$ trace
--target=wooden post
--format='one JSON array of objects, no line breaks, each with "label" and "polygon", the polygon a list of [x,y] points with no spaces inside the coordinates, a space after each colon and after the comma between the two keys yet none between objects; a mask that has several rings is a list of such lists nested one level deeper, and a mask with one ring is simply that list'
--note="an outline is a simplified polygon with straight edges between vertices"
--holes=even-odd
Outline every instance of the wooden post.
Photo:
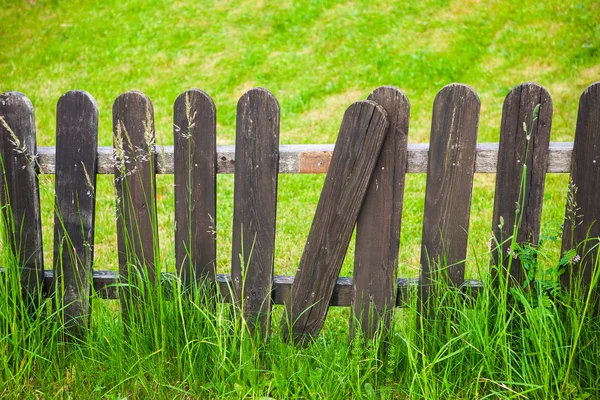
[{"label": "wooden post", "polygon": [[498,285],[497,275],[500,268],[505,279],[509,279],[509,285],[521,287],[525,284],[533,285],[534,272],[521,264],[518,258],[514,258],[518,248],[511,248],[512,236],[516,234],[514,240],[517,246],[530,245],[537,246],[539,240],[543,197],[548,159],[553,106],[548,92],[542,87],[533,83],[525,83],[513,88],[505,99],[501,125],[492,230],[494,239],[492,245],[493,266],[492,275],[494,284]]},{"label": "wooden post", "polygon": [[328,172],[292,289],[291,301],[286,306],[286,311],[282,320],[282,328],[286,339],[291,335],[296,343],[302,344],[319,333],[322,327],[329,308],[329,304],[365,194],[375,167],[389,125],[384,108],[371,101],[362,101],[352,104],[345,112]]},{"label": "wooden post", "polygon": [[146,285],[156,281],[156,270],[155,263],[158,251],[158,241],[156,203],[156,190],[154,148],[155,139],[152,103],[149,98],[140,92],[131,91],[118,96],[113,106],[113,121],[115,164],[115,184],[117,191],[117,238],[119,258],[119,270],[124,286],[120,293],[124,322],[129,321],[129,312],[133,303],[140,301],[140,297],[149,289]]},{"label": "wooden post", "polygon": [[40,209],[39,187],[36,172],[36,137],[33,105],[26,96],[17,92],[8,92],[0,95],[0,153],[2,169],[0,176],[0,200],[5,228],[5,240],[11,245],[10,249],[21,272],[22,293],[26,304],[30,306],[40,305],[42,298],[41,290],[44,279]]},{"label": "wooden post", "polygon": [[61,311],[64,315],[64,324],[74,337],[81,337],[89,325],[91,280],[92,273],[94,237],[95,194],[96,180],[98,123],[98,108],[92,96],[82,91],[72,91],[66,93],[59,99],[57,107],[56,170],[54,237],[54,269],[56,280],[55,288],[59,293]]},{"label": "wooden post", "polygon": [[237,109],[235,161],[233,232],[232,239],[232,281],[237,303],[242,306],[244,316],[251,331],[258,327],[264,339],[268,335],[270,327],[271,293],[274,263],[278,173],[279,153],[279,104],[273,95],[265,89],[251,89],[240,98]]},{"label": "wooden post", "polygon": [[423,316],[431,316],[429,305],[432,281],[447,281],[457,288],[464,283],[464,263],[467,251],[469,221],[476,148],[480,103],[476,93],[466,85],[452,84],[443,88],[436,97],[434,102],[428,164],[421,254],[420,305]]},{"label": "wooden post", "polygon": [[600,235],[600,203],[597,198],[600,187],[600,82],[596,82],[588,87],[583,93],[580,99],[571,165],[571,173],[572,189],[568,197],[562,242],[563,253],[575,248],[576,254],[568,264],[561,278],[561,283],[566,289],[570,289],[579,282],[589,288],[593,277],[592,272],[597,266],[598,239]]},{"label": "wooden post", "polygon": [[202,283],[206,278],[214,284],[215,278],[216,246],[216,112],[214,104],[209,96],[201,90],[193,89],[180,95],[175,102],[174,112],[175,224],[175,249],[177,270],[183,281],[184,286],[187,287],[194,283]]},{"label": "wooden post", "polygon": [[395,305],[397,268],[400,239],[401,218],[405,176],[407,164],[407,148],[410,104],[405,95],[396,87],[380,87],[371,93],[368,99],[377,103],[386,111],[390,125],[357,220],[353,288],[353,312],[350,319],[351,337],[355,334],[353,324],[355,320],[361,323],[362,331],[366,338],[373,338],[379,328],[388,329]]}]

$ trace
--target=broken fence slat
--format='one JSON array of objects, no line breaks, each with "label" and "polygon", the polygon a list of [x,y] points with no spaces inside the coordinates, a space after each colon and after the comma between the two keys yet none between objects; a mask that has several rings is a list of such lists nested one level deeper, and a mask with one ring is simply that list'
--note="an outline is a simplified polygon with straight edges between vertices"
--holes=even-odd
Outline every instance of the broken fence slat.
[{"label": "broken fence slat", "polygon": [[354,322],[359,320],[364,336],[371,339],[380,327],[387,329],[391,320],[395,299],[395,288],[399,250],[402,207],[406,167],[409,118],[410,105],[407,98],[399,89],[392,87],[380,87],[370,94],[369,99],[377,103],[386,111],[389,122],[389,128],[357,220],[354,267],[353,310],[350,318],[351,336],[354,336]]},{"label": "broken fence slat", "polygon": [[337,140],[330,167],[324,183],[317,208],[292,289],[291,301],[287,305],[282,321],[282,327],[285,337],[292,337],[295,342],[302,343],[318,334],[324,323],[332,293],[344,259],[356,220],[381,149],[389,123],[384,108],[371,101],[361,101],[352,104],[345,112]]}]

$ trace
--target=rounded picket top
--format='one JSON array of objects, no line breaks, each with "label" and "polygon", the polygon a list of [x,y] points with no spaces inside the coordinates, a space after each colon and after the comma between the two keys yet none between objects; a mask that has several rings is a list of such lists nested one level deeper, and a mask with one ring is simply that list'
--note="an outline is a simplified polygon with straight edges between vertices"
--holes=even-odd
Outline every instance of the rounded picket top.
[{"label": "rounded picket top", "polygon": [[35,132],[34,108],[29,98],[21,92],[13,91],[0,94],[0,136],[9,135],[8,141],[16,142],[12,136],[15,135],[23,149],[27,149],[35,152],[35,147],[36,141]]},{"label": "rounded picket top", "polygon": [[33,107],[32,103],[26,95],[20,92],[16,91],[11,91],[0,94],[0,110],[3,116],[7,114],[12,110],[24,110],[29,111],[33,114]]},{"label": "rounded picket top", "polygon": [[[503,105],[503,122],[506,117],[515,118],[519,116],[509,111],[513,107],[526,107],[527,103],[533,104],[533,108],[529,111],[534,112],[535,108],[539,105],[536,117],[538,123],[547,124],[551,123],[553,111],[553,106],[550,94],[543,86],[533,82],[524,82],[512,88],[505,98]],[[522,129],[521,125],[518,129]]]},{"label": "rounded picket top", "polygon": [[72,91],[65,92],[59,99],[57,103],[57,108],[61,103],[68,102],[76,106],[79,105],[83,105],[88,109],[92,109],[96,110],[96,115],[98,112],[98,108],[97,103],[94,97],[89,93],[85,91],[81,90],[70,90]]},{"label": "rounded picket top", "polygon": [[211,97],[205,92],[199,89],[194,88],[181,93],[177,98],[174,104],[174,137],[176,144],[179,137],[186,139],[193,135],[192,128],[196,128],[194,131],[200,132],[200,127],[196,125],[197,120],[201,120],[202,125],[208,124],[210,129],[215,130],[216,126],[216,107]]},{"label": "rounded picket top", "polygon": [[83,134],[93,147],[97,147],[98,107],[96,101],[92,95],[84,91],[78,90],[73,90],[65,93],[60,97],[57,103],[56,124],[57,122],[57,137],[64,136],[67,138],[72,138],[76,135]]},{"label": "rounded picket top", "polygon": [[410,108],[410,101],[402,90],[394,86],[385,85],[377,88],[372,91],[369,95],[367,99],[377,102],[377,99],[388,98],[395,98],[404,105],[405,102]]},{"label": "rounded picket top", "polygon": [[392,86],[381,86],[372,91],[368,98],[381,106],[386,111],[390,126],[390,130],[387,141],[389,137],[402,138],[396,145],[406,148],[409,122],[410,108],[410,103],[406,95],[399,88]]},{"label": "rounded picket top", "polygon": [[149,97],[143,93],[139,91],[132,90],[119,95],[115,100],[113,104],[113,123],[116,128],[116,120],[125,121],[124,117],[131,116],[137,118],[143,116],[146,123],[150,120],[153,129],[153,120],[154,112],[152,103]]},{"label": "rounded picket top", "polygon": [[590,84],[583,92],[580,98],[580,102],[585,97],[592,95],[594,94],[595,92],[596,96],[600,96],[600,81],[597,81],[597,82]]},{"label": "rounded picket top", "polygon": [[196,108],[205,111],[211,110],[212,114],[216,115],[216,107],[211,97],[203,90],[192,88],[180,94],[177,98],[174,104],[174,114],[178,116],[185,115],[189,121],[192,119],[194,115],[187,115],[188,110],[195,107]]},{"label": "rounded picket top", "polygon": [[457,83],[453,83],[445,86],[438,92],[435,98],[434,103],[434,110],[436,105],[442,102],[445,103],[456,103],[457,101],[461,101],[466,104],[476,104],[479,110],[480,105],[480,101],[479,97],[475,91],[470,86],[463,84]]},{"label": "rounded picket top", "polygon": [[238,102],[238,107],[243,100],[248,99],[253,99],[257,98],[268,99],[267,101],[273,102],[279,110],[279,105],[278,101],[274,95],[268,90],[264,88],[258,87],[249,90],[244,93],[240,98]]},{"label": "rounded picket top", "polygon": [[344,113],[343,122],[351,122],[353,123],[359,121],[361,114],[366,113],[371,113],[375,115],[380,119],[381,119],[383,124],[388,125],[388,118],[387,113],[383,107],[374,101],[370,100],[361,100],[353,103],[348,107]]}]

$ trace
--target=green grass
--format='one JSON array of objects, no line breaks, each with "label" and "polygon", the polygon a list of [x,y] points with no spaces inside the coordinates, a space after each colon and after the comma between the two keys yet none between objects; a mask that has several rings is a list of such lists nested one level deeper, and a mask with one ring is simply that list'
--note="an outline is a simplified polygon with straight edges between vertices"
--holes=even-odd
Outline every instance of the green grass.
[{"label": "green grass", "polygon": [[[572,141],[579,97],[586,86],[600,78],[600,4],[592,0],[573,3],[555,0],[543,2],[497,1],[350,2],[318,1],[297,2],[183,1],[28,1],[7,1],[0,9],[0,92],[15,90],[25,93],[34,103],[39,146],[54,146],[56,102],[62,93],[74,89],[86,90],[96,98],[100,112],[100,146],[112,145],[112,102],[122,92],[137,88],[153,100],[158,145],[173,145],[172,109],[175,98],[183,91],[196,86],[211,95],[217,107],[218,144],[234,144],[236,100],[247,90],[260,85],[275,94],[281,106],[281,143],[334,143],[345,107],[382,85],[394,85],[404,90],[411,103],[410,143],[428,142],[433,100],[437,91],[450,82],[470,84],[482,100],[479,142],[498,142],[502,102],[513,85],[532,80],[548,88],[554,104],[552,141]],[[57,345],[44,350],[40,329],[59,330],[52,320],[38,329],[30,343],[27,335],[16,340],[15,348],[28,349],[36,360],[23,356],[28,370],[10,379],[4,374],[4,388],[33,396],[36,388],[68,398],[71,367],[83,378],[75,398],[100,388],[93,397],[127,394],[130,389],[138,398],[154,390],[166,397],[184,390],[206,397],[241,397],[234,380],[221,376],[220,387],[201,391],[189,381],[198,365],[182,366],[174,349],[161,346],[128,348],[120,336],[121,325],[109,323],[116,317],[114,304],[97,300],[93,336],[78,350]],[[441,369],[412,379],[407,371],[427,372],[412,356],[423,357],[403,335],[396,336],[398,352],[395,372],[389,374],[371,365],[364,372],[346,343],[348,310],[332,310],[323,335],[315,347],[283,366],[275,362],[298,356],[275,339],[264,352],[268,355],[254,365],[265,370],[265,382],[279,382],[272,376],[293,377],[312,383],[275,390],[277,398],[300,392],[301,397],[330,395],[367,397],[363,383],[390,389],[390,396],[403,396],[418,385],[416,392],[432,399],[443,395],[468,398],[502,389],[498,382],[516,382],[507,374],[497,378],[491,365],[480,380],[468,368],[481,365],[450,357]],[[275,264],[276,274],[293,274],[298,264],[323,183],[324,175],[280,175]],[[472,277],[485,277],[492,216],[494,174],[477,174],[474,184],[469,244],[468,274]],[[418,275],[425,183],[425,175],[408,175],[405,190],[399,276],[412,277]],[[95,257],[97,269],[117,269],[114,177],[98,176]],[[218,271],[230,272],[233,175],[218,176]],[[163,269],[174,270],[172,176],[157,177],[159,235]],[[564,219],[567,175],[554,173],[547,178],[541,235],[554,234]],[[41,176],[45,268],[52,266],[54,176]],[[465,343],[487,347],[468,327],[484,323],[480,316],[465,310]],[[559,261],[559,242],[546,241],[542,269],[552,268]],[[173,325],[173,341],[179,344],[180,325],[173,310],[155,324]],[[258,387],[257,378],[251,384],[243,380],[237,384],[252,395],[271,393]],[[353,249],[351,245],[341,274],[351,276]],[[322,390],[310,368],[321,369],[328,383]],[[5,370],[19,370],[4,357]],[[58,366],[43,369],[44,361],[54,360]],[[568,334],[560,330],[561,342],[567,347]],[[347,365],[354,367],[365,381],[350,373]],[[452,362],[464,364],[464,369],[452,371]],[[374,385],[382,375],[391,384]],[[531,321],[540,330],[546,319]],[[585,331],[592,335],[599,325],[592,325]],[[521,371],[522,383],[533,377]],[[454,384],[448,376],[465,376]],[[136,383],[119,381],[132,376]],[[233,352],[228,357],[247,359]],[[409,321],[415,311],[405,311]],[[443,336],[438,344],[449,343]]]}]

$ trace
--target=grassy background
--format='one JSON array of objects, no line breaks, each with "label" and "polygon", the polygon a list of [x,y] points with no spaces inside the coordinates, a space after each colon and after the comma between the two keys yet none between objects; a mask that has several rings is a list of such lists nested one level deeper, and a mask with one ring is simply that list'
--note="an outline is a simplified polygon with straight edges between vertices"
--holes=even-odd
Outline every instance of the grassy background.
[{"label": "grassy background", "polygon": [[[81,89],[93,94],[100,108],[100,146],[112,145],[111,108],[115,97],[133,88],[147,94],[154,104],[158,145],[173,144],[172,107],[177,95],[193,86],[209,92],[217,106],[218,144],[234,144],[236,100],[248,89],[258,86],[271,90],[281,105],[281,143],[334,143],[345,107],[382,85],[394,85],[404,90],[411,103],[410,143],[427,143],[434,96],[445,85],[456,81],[470,85],[482,99],[479,142],[498,142],[502,103],[512,86],[532,80],[548,88],[554,103],[552,141],[572,141],[579,97],[586,86],[600,78],[600,5],[596,0],[528,2],[513,0],[481,1],[308,1],[101,1],[0,1],[0,92],[15,90],[25,93],[34,103],[39,146],[54,146],[56,101],[66,90]],[[132,397],[191,395],[239,397],[272,393],[259,385],[274,385],[279,396],[368,397],[367,384],[378,386],[372,355],[355,354],[346,346],[348,310],[333,310],[316,347],[297,351],[274,340],[272,348],[258,350],[260,361],[254,364],[227,344],[215,348],[240,364],[221,371],[210,340],[194,327],[186,332],[173,301],[164,304],[150,324],[154,334],[128,342],[122,339],[122,326],[114,323],[116,302],[95,301],[93,334],[82,348],[56,346],[44,329],[57,336],[60,326],[32,327],[24,321],[13,321],[2,328],[3,371],[13,373],[0,397],[17,387],[25,396],[36,397],[38,388],[57,397],[119,398],[129,390]],[[416,349],[409,323],[414,320],[414,309],[399,311],[398,334],[393,340],[397,363],[390,371],[391,384],[401,388],[381,397],[405,396],[417,386],[416,396],[473,398],[512,381],[536,383],[538,374],[553,382],[574,335],[569,324],[556,328],[557,317],[540,318],[515,331],[513,347],[523,349],[523,359],[539,356],[539,360],[527,366],[517,351],[499,354],[508,349],[505,332],[495,337],[480,336],[489,315],[465,310],[457,329],[430,341],[433,350]],[[293,274],[300,257],[323,183],[324,175],[280,175],[275,273]],[[425,175],[407,176],[399,276],[417,276],[425,185]],[[111,176],[99,176],[97,192],[96,269],[117,269],[114,187]],[[491,227],[494,175],[478,174],[475,179],[470,232],[470,256],[481,255],[479,267],[487,268],[486,253]],[[230,269],[233,175],[218,176],[218,269],[225,273]],[[159,232],[165,268],[173,269],[173,176],[158,177]],[[556,232],[563,220],[567,175],[548,176],[543,219],[543,235]],[[52,258],[53,176],[41,176],[46,269]],[[597,341],[585,339],[585,355],[575,361],[583,383],[597,381]],[[558,242],[546,248],[548,265],[558,260]],[[587,324],[584,338],[597,338],[597,325]],[[352,247],[341,274],[352,275]],[[230,336],[226,327],[218,338],[236,341],[242,329]],[[534,319],[547,310],[541,307],[520,317]],[[12,305],[1,305],[0,314],[9,320]],[[185,352],[194,352],[194,361],[182,366]],[[523,343],[543,344],[549,343],[544,349],[530,348]],[[214,366],[214,382],[202,369]],[[470,262],[469,275],[477,275],[477,264]],[[529,390],[529,386],[511,386],[515,390]],[[211,349],[196,353],[203,344]],[[510,373],[494,375],[505,367]],[[579,393],[567,387],[574,399]],[[540,391],[552,394],[552,386]]]},{"label": "grassy background", "polygon": [[[187,88],[198,87],[211,94],[217,107],[218,144],[234,144],[236,100],[247,90],[259,86],[269,89],[281,104],[281,143],[334,143],[344,109],[380,85],[395,85],[404,90],[411,103],[410,142],[428,142],[432,103],[438,89],[451,82],[467,83],[479,94],[482,103],[479,142],[498,141],[502,102],[509,90],[521,82],[534,81],[548,88],[554,102],[553,141],[572,141],[578,98],[585,87],[600,78],[600,4],[592,0],[578,2],[462,1],[383,2],[293,1],[191,1],[42,1],[10,1],[0,8],[0,91],[17,90],[26,94],[35,106],[39,146],[52,146],[55,142],[55,106],[60,94],[73,89],[86,90],[96,98],[100,111],[100,145],[111,145],[111,106],[117,95],[132,88],[146,93],[154,103],[158,145],[173,144],[172,109],[175,98]],[[324,176],[281,176],[279,189],[276,273],[293,274],[307,236]],[[400,275],[417,276],[425,183],[423,175],[410,175],[407,180],[400,261]],[[97,269],[116,269],[113,178],[101,176],[98,185],[96,249]],[[477,175],[472,206],[470,256],[485,254],[490,231],[494,181],[493,175]],[[232,213],[232,176],[219,176],[218,270],[228,272]],[[159,177],[160,239],[166,266],[173,255],[173,217],[172,176]],[[566,176],[550,176],[544,209],[544,232],[555,230],[562,222]],[[53,185],[51,176],[41,178],[46,265],[51,262]],[[351,275],[352,257],[347,258],[342,274]],[[555,260],[558,244],[548,250]]]}]

